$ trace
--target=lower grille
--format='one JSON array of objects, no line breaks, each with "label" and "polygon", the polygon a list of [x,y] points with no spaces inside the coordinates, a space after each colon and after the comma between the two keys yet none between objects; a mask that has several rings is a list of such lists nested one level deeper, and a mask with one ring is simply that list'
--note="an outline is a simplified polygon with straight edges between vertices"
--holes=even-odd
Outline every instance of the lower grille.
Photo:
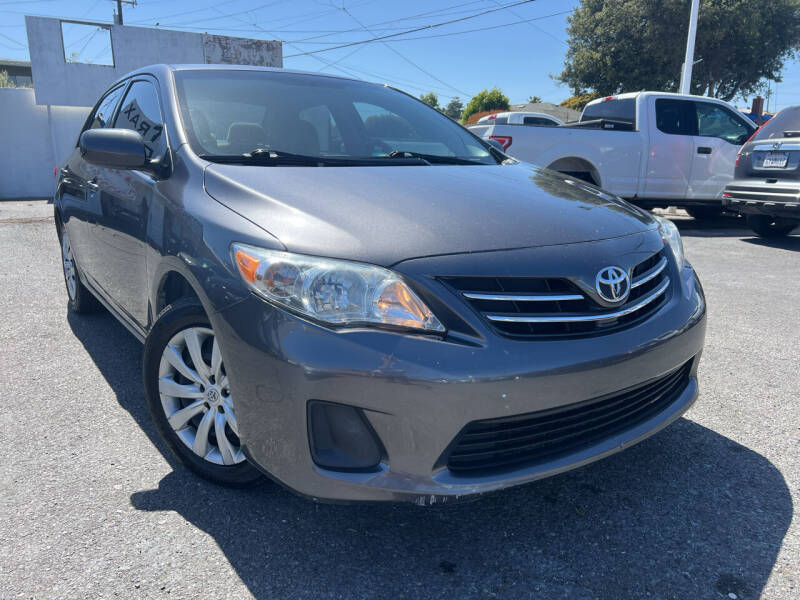
[{"label": "lower grille", "polygon": [[534,464],[584,448],[627,430],[665,410],[687,388],[692,361],[666,375],[620,394],[600,399],[595,399],[550,410],[509,417],[471,422],[459,433],[446,458],[447,467],[454,472],[489,471],[522,463]]}]

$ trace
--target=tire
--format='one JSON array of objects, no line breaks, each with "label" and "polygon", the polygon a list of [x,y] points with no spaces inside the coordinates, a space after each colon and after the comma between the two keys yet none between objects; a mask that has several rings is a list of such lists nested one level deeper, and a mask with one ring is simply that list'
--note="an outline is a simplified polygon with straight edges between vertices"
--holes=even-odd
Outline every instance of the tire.
[{"label": "tire", "polygon": [[232,487],[248,487],[264,479],[261,473],[245,459],[237,433],[238,429],[233,400],[223,362],[210,322],[199,301],[194,298],[185,298],[167,307],[160,313],[145,342],[143,358],[143,385],[150,414],[159,433],[178,460],[201,477],[216,484]]},{"label": "tire", "polygon": [[686,212],[696,220],[701,221],[713,220],[721,216],[722,212],[722,207],[704,206],[697,206],[693,207],[685,207]]},{"label": "tire", "polygon": [[798,222],[787,222],[765,215],[747,215],[747,224],[758,236],[769,239],[779,238],[787,235],[798,226]]},{"label": "tire", "polygon": [[68,307],[70,311],[79,314],[87,314],[97,312],[101,307],[100,303],[81,281],[76,261],[71,247],[70,240],[65,228],[61,225],[60,233],[62,266],[63,275],[68,296]]}]

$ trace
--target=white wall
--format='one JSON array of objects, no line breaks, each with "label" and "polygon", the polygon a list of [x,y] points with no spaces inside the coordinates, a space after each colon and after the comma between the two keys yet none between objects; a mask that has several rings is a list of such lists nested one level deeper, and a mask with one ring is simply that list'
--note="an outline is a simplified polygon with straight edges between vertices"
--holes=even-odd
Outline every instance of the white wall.
[{"label": "white wall", "polygon": [[54,189],[53,168],[62,165],[77,141],[78,134],[90,111],[90,107],[56,106],[41,106],[36,104],[33,88],[0,88],[0,187],[0,199],[23,198],[43,198],[52,196]]}]

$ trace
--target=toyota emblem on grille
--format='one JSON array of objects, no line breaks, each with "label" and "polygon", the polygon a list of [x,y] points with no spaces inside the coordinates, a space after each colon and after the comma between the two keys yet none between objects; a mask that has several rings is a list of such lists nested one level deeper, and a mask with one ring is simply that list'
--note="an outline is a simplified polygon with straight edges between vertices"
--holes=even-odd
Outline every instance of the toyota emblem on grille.
[{"label": "toyota emblem on grille", "polygon": [[602,269],[598,272],[595,283],[598,294],[606,302],[614,304],[622,302],[627,298],[630,291],[630,281],[627,272],[621,268],[616,266],[610,266]]}]

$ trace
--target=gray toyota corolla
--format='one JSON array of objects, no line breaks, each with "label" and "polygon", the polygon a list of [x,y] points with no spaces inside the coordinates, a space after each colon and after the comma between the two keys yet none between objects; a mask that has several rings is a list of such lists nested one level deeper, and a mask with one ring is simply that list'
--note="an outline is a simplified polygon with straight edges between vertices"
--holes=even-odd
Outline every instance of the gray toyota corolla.
[{"label": "gray toyota corolla", "polygon": [[156,427],[179,459],[199,475],[225,485],[247,485],[267,476],[310,498],[332,500],[446,502],[553,475],[612,454],[661,430],[687,410],[698,394],[697,367],[705,335],[705,298],[674,225],[568,176],[517,162],[418,100],[390,87],[331,76],[249,67],[161,66],[142,68],[114,84],[90,113],[73,153],[59,175],[54,207],[70,309],[79,314],[104,306],[144,343],[143,390]]}]

